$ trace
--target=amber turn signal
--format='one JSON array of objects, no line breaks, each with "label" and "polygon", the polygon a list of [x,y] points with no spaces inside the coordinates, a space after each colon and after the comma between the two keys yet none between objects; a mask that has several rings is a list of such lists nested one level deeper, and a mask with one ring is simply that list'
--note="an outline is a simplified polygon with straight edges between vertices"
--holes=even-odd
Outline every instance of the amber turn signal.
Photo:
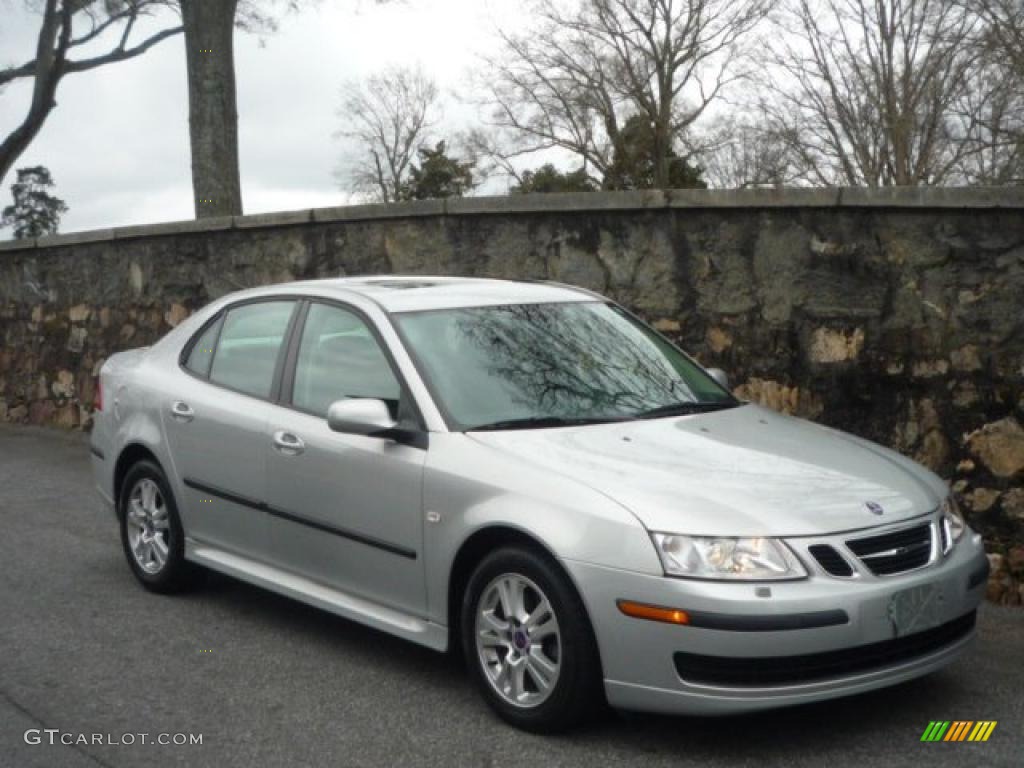
[{"label": "amber turn signal", "polygon": [[624,600],[617,600],[617,606],[623,614],[635,618],[674,624],[683,625],[689,624],[689,616],[687,612],[682,610],[650,605]]}]

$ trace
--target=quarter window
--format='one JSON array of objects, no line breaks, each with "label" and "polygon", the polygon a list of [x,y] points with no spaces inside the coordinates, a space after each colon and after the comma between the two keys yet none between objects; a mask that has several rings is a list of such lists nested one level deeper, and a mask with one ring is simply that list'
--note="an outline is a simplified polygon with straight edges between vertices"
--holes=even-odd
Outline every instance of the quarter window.
[{"label": "quarter window", "polygon": [[210,381],[252,395],[265,398],[270,396],[278,356],[286,333],[295,302],[291,301],[270,301],[243,305],[230,310],[226,315],[210,368]]},{"label": "quarter window", "polygon": [[292,403],[298,408],[324,417],[331,403],[344,398],[369,398],[385,400],[394,416],[397,412],[401,387],[376,339],[359,315],[335,306],[315,303],[310,306],[305,323],[296,364],[292,397]]},{"label": "quarter window", "polygon": [[213,357],[213,348],[216,343],[218,334],[223,321],[222,315],[217,320],[209,325],[194,342],[192,346],[185,364],[187,368],[204,379],[209,375],[210,367]]}]

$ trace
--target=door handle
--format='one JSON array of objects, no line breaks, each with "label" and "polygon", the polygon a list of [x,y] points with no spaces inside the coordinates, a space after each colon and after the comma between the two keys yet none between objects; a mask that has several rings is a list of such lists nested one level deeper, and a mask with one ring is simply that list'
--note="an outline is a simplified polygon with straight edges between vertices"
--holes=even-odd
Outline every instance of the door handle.
[{"label": "door handle", "polygon": [[195,415],[194,410],[186,403],[182,401],[175,401],[171,407],[171,414],[174,419],[183,422],[191,422]]},{"label": "door handle", "polygon": [[283,454],[292,456],[301,454],[304,450],[304,443],[301,438],[289,432],[279,430],[274,433],[273,438],[274,445],[276,450]]}]

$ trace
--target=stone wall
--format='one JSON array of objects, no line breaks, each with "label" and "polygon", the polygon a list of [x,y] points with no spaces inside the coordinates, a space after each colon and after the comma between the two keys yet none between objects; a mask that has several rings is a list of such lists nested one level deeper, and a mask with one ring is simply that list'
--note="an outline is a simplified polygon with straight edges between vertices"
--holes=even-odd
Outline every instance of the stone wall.
[{"label": "stone wall", "polygon": [[686,191],[485,198],[326,209],[107,230],[0,244],[0,420],[88,428],[95,375],[107,354],[149,343],[211,299],[241,287],[309,277],[377,273],[461,274],[560,280],[597,289],[633,308],[703,361],[727,369],[739,395],[885,443],[926,464],[954,483],[972,524],[984,533],[997,568],[990,596],[1005,603],[1024,600],[1018,577],[1024,572],[1024,321],[1024,190],[906,190]]}]

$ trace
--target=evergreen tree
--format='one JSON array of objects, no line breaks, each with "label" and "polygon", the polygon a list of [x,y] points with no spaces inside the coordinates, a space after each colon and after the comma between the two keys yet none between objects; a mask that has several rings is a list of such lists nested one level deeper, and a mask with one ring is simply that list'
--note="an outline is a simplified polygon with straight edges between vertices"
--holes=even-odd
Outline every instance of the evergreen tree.
[{"label": "evergreen tree", "polygon": [[64,201],[48,193],[54,184],[49,170],[44,165],[17,169],[17,180],[11,187],[13,204],[5,207],[0,215],[0,225],[13,227],[14,239],[33,238],[57,233],[61,214],[67,212],[68,208]]},{"label": "evergreen tree", "polygon": [[463,196],[475,186],[473,171],[475,163],[471,161],[463,161],[448,155],[445,141],[439,141],[433,149],[426,147],[419,150],[419,165],[411,168],[408,180],[401,191],[401,200],[417,200]]},{"label": "evergreen tree", "polygon": [[[642,115],[634,115],[628,119],[615,139],[613,160],[604,177],[604,188],[614,190],[650,189],[657,187],[656,180],[658,163],[655,153],[655,134],[652,127]],[[664,188],[706,188],[702,168],[692,166],[670,148],[666,151],[667,183]]]},{"label": "evergreen tree", "polygon": [[569,172],[561,172],[550,162],[533,171],[524,171],[519,184],[512,187],[510,191],[513,194],[540,193],[580,192],[587,192],[596,191],[597,187],[582,168]]}]

